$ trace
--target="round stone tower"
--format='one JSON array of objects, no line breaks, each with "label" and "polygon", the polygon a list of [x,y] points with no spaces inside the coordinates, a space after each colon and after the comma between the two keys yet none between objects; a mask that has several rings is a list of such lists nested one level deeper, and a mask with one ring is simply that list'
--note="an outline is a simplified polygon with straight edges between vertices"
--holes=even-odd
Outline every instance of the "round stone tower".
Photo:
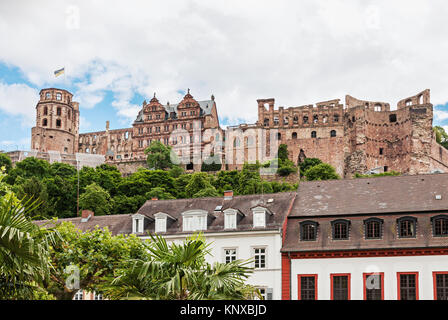
[{"label": "round stone tower", "polygon": [[73,94],[65,90],[54,88],[49,88],[40,90],[40,99],[36,106],[36,126],[32,128],[32,134],[31,149],[36,150],[40,152],[57,151],[61,153],[70,154],[76,153],[78,148],[79,122],[79,103],[72,101]]}]

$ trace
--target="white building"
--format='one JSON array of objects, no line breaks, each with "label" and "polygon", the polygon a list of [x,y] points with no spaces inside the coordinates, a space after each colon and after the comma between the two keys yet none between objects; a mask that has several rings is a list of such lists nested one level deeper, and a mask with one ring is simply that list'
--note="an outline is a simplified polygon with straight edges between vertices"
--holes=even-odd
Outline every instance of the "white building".
[{"label": "white building", "polygon": [[233,196],[233,192],[226,192],[224,198],[209,198],[166,200],[148,200],[133,217],[132,232],[147,238],[146,232],[160,234],[169,242],[181,242],[195,233],[200,232],[206,237],[207,242],[211,242],[211,254],[208,258],[208,262],[226,262],[236,260],[245,260],[253,258],[254,272],[246,282],[259,288],[265,299],[281,300],[281,262],[282,226],[294,199],[295,193],[282,193],[263,195]]}]

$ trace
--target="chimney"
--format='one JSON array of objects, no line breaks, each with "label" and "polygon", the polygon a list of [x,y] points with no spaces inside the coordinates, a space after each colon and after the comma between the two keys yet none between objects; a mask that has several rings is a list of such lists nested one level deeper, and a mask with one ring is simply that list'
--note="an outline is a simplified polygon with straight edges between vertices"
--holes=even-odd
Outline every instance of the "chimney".
[{"label": "chimney", "polygon": [[159,199],[156,197],[152,197],[151,200],[156,201]]},{"label": "chimney", "polygon": [[233,190],[226,190],[228,191],[224,191],[224,200],[231,200],[233,197]]},{"label": "chimney", "polygon": [[82,210],[81,219],[82,217],[81,222],[87,222],[90,218],[94,216],[94,212],[89,210]]}]

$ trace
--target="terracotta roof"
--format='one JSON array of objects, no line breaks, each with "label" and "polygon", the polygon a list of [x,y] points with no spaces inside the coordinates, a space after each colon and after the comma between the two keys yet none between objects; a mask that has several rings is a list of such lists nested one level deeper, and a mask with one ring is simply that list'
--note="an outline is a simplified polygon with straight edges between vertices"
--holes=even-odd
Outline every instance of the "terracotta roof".
[{"label": "terracotta roof", "polygon": [[[289,216],[310,216],[347,215],[369,213],[390,213],[439,210],[448,209],[448,174],[425,174],[427,175],[393,176],[338,180],[300,182],[297,199]],[[441,200],[436,200],[436,195],[441,195]]]}]

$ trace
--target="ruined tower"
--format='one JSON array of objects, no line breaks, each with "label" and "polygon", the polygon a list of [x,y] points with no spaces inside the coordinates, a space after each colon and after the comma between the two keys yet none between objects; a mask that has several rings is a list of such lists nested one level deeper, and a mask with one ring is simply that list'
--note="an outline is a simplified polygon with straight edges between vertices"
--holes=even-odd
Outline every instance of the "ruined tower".
[{"label": "ruined tower", "polygon": [[32,132],[31,149],[41,152],[57,151],[61,153],[70,154],[76,153],[78,148],[79,120],[79,103],[72,101],[72,94],[66,90],[53,88],[48,88],[40,90],[40,99],[36,106],[36,126],[32,128]]}]

